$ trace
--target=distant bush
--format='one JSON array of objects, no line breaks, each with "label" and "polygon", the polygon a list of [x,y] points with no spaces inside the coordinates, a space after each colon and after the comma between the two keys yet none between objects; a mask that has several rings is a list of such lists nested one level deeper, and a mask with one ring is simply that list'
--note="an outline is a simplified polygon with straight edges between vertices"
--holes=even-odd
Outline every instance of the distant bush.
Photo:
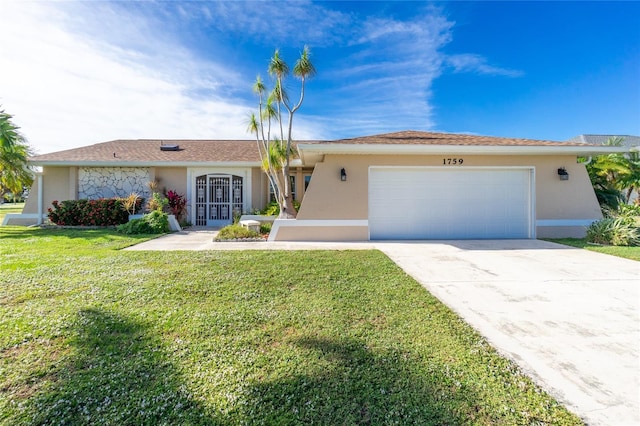
[{"label": "distant bush", "polygon": [[145,215],[139,219],[134,219],[117,227],[118,232],[129,235],[138,234],[160,234],[169,232],[169,226],[167,214],[155,209],[153,212]]},{"label": "distant bush", "polygon": [[114,198],[110,199],[99,199],[93,200],[83,199],[77,200],[53,201],[53,207],[48,209],[48,217],[50,221],[58,225],[71,226],[114,226],[128,222],[128,213],[125,208],[122,199]]}]

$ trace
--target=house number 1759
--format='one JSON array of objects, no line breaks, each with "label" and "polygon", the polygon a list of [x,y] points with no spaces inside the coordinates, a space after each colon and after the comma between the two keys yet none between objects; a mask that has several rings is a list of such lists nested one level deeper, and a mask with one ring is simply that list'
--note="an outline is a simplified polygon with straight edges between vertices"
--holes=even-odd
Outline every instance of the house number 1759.
[{"label": "house number 1759", "polygon": [[464,160],[461,158],[443,158],[443,165],[462,165]]}]

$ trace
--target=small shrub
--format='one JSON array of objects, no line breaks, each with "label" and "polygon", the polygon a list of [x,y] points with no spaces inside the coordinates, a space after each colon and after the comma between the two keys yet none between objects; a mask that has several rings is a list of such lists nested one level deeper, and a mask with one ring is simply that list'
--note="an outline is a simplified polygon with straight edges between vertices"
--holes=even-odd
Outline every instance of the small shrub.
[{"label": "small shrub", "polygon": [[231,213],[233,214],[232,223],[233,224],[238,224],[242,216],[242,212],[238,210],[235,210]]},{"label": "small shrub", "polygon": [[[275,216],[279,215],[280,211],[280,209],[278,203],[274,201],[275,202],[271,202],[259,213],[263,215],[274,216]],[[295,207],[296,211],[300,209],[300,202],[294,199],[293,203],[294,207]]]},{"label": "small shrub", "polygon": [[168,199],[160,194],[161,193],[154,192],[149,200],[147,204],[147,211],[151,212],[156,211],[163,211],[168,204]]},{"label": "small shrub", "polygon": [[217,241],[231,240],[238,239],[250,239],[259,238],[260,234],[256,232],[237,224],[233,224],[225,227],[221,229],[215,239]]},{"label": "small shrub", "polygon": [[138,234],[160,234],[169,232],[168,215],[158,210],[154,210],[154,211],[146,215],[139,219],[134,219],[117,227],[118,232],[129,235]]},{"label": "small shrub", "polygon": [[264,223],[261,223],[260,228],[260,233],[263,234],[269,234],[271,231],[272,227],[272,223],[268,222]]},{"label": "small shrub", "polygon": [[120,199],[123,205],[123,207],[128,214],[132,215],[140,212],[141,208],[144,203],[144,198],[140,197],[137,193],[132,193],[128,196]]},{"label": "small shrub", "polygon": [[179,221],[181,221],[186,211],[186,207],[187,201],[185,197],[172,190],[169,190],[166,195],[167,202],[169,210],[176,218]]},{"label": "small shrub", "polygon": [[587,241],[598,244],[620,246],[635,246],[640,245],[640,230],[626,218],[622,217],[615,218],[609,217],[592,223],[587,230],[586,235]]},{"label": "small shrub", "polygon": [[260,213],[260,214],[270,216],[274,216],[279,214],[279,206],[277,202],[270,202]]}]

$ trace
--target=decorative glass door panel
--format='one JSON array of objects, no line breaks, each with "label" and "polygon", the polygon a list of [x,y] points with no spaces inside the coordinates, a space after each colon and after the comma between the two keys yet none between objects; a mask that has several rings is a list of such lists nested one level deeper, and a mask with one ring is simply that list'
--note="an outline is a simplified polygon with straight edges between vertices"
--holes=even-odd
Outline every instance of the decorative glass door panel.
[{"label": "decorative glass door panel", "polygon": [[209,176],[209,183],[208,187],[209,203],[207,222],[207,226],[222,226],[230,223],[232,219],[231,212],[230,187],[231,177]]},{"label": "decorative glass door panel", "polygon": [[196,215],[196,226],[224,226],[232,223],[234,214],[240,214],[243,209],[243,181],[242,177],[229,175],[204,175],[196,177],[195,209]]}]

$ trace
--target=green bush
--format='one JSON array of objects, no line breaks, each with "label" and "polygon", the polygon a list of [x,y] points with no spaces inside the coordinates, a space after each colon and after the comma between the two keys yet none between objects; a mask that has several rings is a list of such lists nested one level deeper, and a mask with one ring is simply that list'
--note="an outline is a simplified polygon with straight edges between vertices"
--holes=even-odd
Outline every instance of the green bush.
[{"label": "green bush", "polygon": [[83,199],[77,200],[53,201],[53,207],[48,209],[48,218],[54,223],[58,225],[71,226],[114,226],[128,222],[128,213],[125,208],[122,199],[116,198],[110,199],[99,199],[93,200]]},{"label": "green bush", "polygon": [[640,245],[640,230],[629,219],[622,217],[608,217],[591,224],[587,230],[586,235],[587,241],[599,244],[619,246],[636,246]]},{"label": "green bush", "polygon": [[272,227],[272,223],[268,222],[266,223],[261,223],[260,228],[260,233],[263,234],[269,234],[271,231]]},{"label": "green bush", "polygon": [[[260,213],[261,215],[275,216],[279,215],[280,211],[280,210],[279,206],[277,202],[273,201],[268,204]],[[293,204],[297,212],[300,208],[300,202],[294,199]]]},{"label": "green bush", "polygon": [[160,234],[169,232],[168,215],[158,210],[154,210],[154,211],[146,215],[139,219],[134,219],[117,227],[118,232],[129,235],[138,234]]},{"label": "green bush", "polygon": [[221,229],[216,237],[216,241],[230,240],[237,239],[245,239],[260,238],[260,233],[256,232],[237,224],[233,224],[225,227]]}]

